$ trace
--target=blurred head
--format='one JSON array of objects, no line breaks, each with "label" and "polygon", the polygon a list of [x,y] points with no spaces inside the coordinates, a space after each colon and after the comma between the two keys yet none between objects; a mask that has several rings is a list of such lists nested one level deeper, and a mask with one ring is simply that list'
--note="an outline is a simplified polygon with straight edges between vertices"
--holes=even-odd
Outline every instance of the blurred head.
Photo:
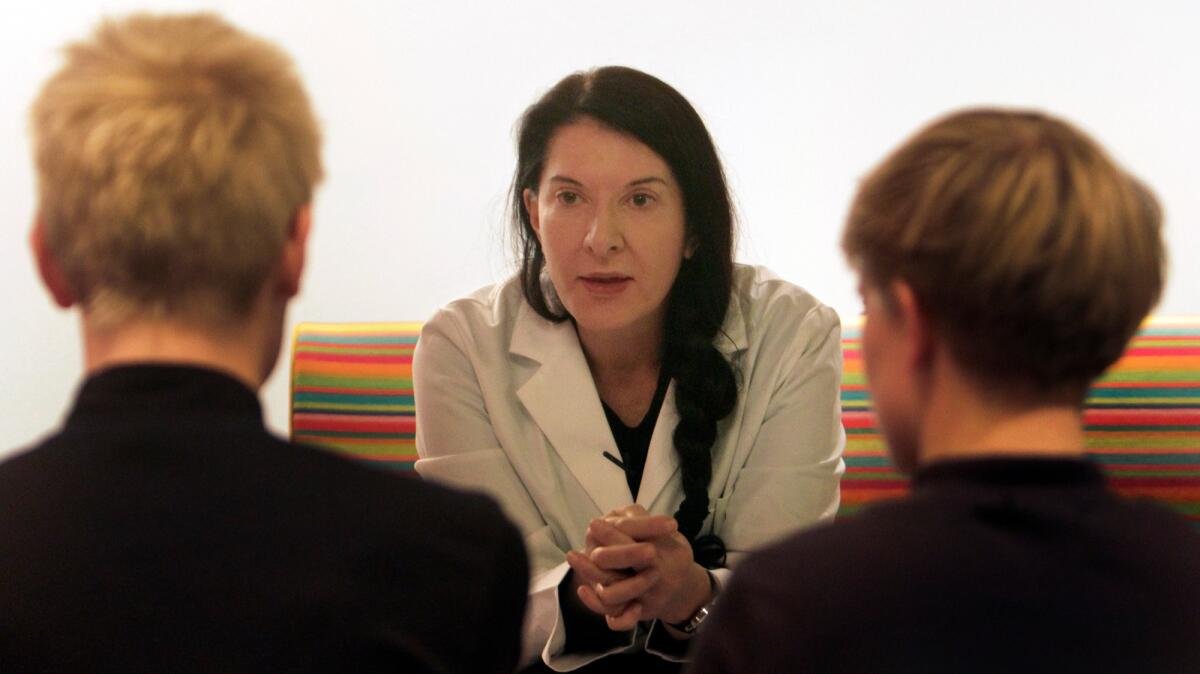
[{"label": "blurred head", "polygon": [[44,86],[32,108],[32,128],[39,195],[38,234],[69,292],[96,324],[114,326],[131,319],[147,318],[218,324],[244,317],[275,267],[320,178],[319,131],[307,97],[289,58],[272,44],[242,32],[212,14],[164,16],[142,15],[102,23],[91,37],[65,48],[65,64]]},{"label": "blurred head", "polygon": [[1161,293],[1165,265],[1159,205],[1146,187],[1118,166],[1094,141],[1061,120],[1033,112],[970,110],[941,119],[908,140],[867,176],[852,204],[843,237],[843,248],[860,275],[868,315],[864,333],[864,353],[875,402],[890,443],[905,430],[905,410],[911,403],[889,354],[889,330],[870,327],[874,317],[884,324],[905,307],[915,308],[947,348],[957,366],[990,395],[1023,404],[1080,404],[1090,383],[1115,361]]},{"label": "blurred head", "polygon": [[[683,96],[659,79],[630,68],[606,67],[565,77],[525,112],[518,126],[518,160],[511,198],[521,260],[521,277],[526,298],[539,315],[558,321],[570,314],[582,323],[606,315],[598,328],[668,310],[668,303],[687,297],[706,306],[714,330],[720,326],[729,297],[732,271],[733,219],[730,199],[716,149],[699,115]],[[633,282],[623,289],[621,278],[639,275],[646,283]],[[590,275],[599,280],[591,291],[581,278]],[[613,309],[628,296],[629,307],[623,313]],[[656,223],[648,234],[644,222]],[[548,284],[542,277],[548,266]]]}]

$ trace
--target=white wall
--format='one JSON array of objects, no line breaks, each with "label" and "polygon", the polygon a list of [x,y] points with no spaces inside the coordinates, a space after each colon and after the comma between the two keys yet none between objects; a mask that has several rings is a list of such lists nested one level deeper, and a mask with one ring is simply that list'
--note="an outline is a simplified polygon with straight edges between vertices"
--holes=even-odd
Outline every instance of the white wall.
[{"label": "white wall", "polygon": [[[1200,169],[1200,51],[1195,32],[1200,23],[1200,3],[1151,1],[976,0],[735,2],[658,0],[567,3],[560,0],[354,2],[245,0],[222,2],[44,0],[3,4],[0,38],[0,277],[9,327],[0,333],[0,457],[57,424],[81,373],[75,317],[55,310],[36,282],[24,240],[35,206],[26,127],[27,108],[41,81],[57,66],[56,47],[87,32],[100,15],[140,9],[214,8],[244,27],[277,41],[297,58],[326,130],[325,156],[329,178],[318,194],[314,241],[306,287],[291,313],[294,320],[420,320],[456,296],[509,274],[503,205],[513,160],[511,127],[523,108],[569,71],[604,64],[626,64],[654,73],[680,89],[701,110],[723,154],[743,219],[740,259],[765,264],[809,289],[846,315],[859,311],[854,282],[835,245],[842,218],[857,178],[915,127],[947,109],[983,103],[1041,107],[1066,116],[1086,128],[1156,189],[1167,209],[1173,271],[1161,312],[1200,313],[1200,268],[1189,255],[1200,249]],[[264,391],[271,424],[286,427],[286,363]]]}]

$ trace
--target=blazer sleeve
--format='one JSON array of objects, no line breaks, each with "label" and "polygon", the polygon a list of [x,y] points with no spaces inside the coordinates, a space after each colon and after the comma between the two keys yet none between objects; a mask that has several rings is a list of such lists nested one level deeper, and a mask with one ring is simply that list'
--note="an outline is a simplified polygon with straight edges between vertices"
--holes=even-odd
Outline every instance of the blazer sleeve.
[{"label": "blazer sleeve", "polygon": [[778,318],[765,321],[764,341],[750,375],[753,382],[747,394],[748,417],[762,416],[745,461],[732,472],[732,488],[726,490],[716,505],[714,528],[727,544],[729,567],[734,567],[745,555],[802,528],[833,517],[838,510],[845,438],[840,412],[840,390],[842,362],[839,321],[832,309],[820,304],[807,310],[799,324]]},{"label": "blazer sleeve", "polygon": [[468,341],[451,313],[445,309],[424,325],[413,362],[413,379],[417,416],[417,472],[424,478],[466,489],[481,491],[495,498],[523,536],[528,559],[528,612],[523,633],[523,663],[542,654],[549,643],[551,651],[561,651],[564,638],[557,588],[569,570],[564,551],[502,448],[493,429]]}]

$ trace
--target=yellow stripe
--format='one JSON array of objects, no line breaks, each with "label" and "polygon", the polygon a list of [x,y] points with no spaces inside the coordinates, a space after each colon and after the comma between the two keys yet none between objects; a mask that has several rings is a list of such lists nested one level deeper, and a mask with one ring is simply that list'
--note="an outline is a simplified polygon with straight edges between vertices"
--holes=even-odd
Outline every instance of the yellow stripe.
[{"label": "yellow stripe", "polygon": [[390,323],[368,322],[366,323],[302,323],[297,326],[295,334],[343,335],[380,334],[398,333],[405,334],[419,334],[423,322],[404,322]]}]

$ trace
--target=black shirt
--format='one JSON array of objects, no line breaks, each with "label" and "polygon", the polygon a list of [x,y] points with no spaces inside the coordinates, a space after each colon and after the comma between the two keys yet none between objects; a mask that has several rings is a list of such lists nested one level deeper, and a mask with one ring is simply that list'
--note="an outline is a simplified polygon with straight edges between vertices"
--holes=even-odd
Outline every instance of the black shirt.
[{"label": "black shirt", "polygon": [[174,672],[507,672],[517,665],[528,575],[522,538],[491,499],[371,469],[324,451],[283,441],[267,433],[255,392],[222,372],[187,366],[139,365],[107,369],[86,380],[62,429],[32,449],[0,464],[0,672]]},{"label": "black shirt", "polygon": [[621,456],[620,464],[624,471],[633,499],[636,501],[649,447],[670,379],[668,374],[664,368],[660,373],[656,390],[650,406],[640,423],[634,427],[626,426],[617,414],[606,404],[602,402],[605,415]]},{"label": "black shirt", "polygon": [[938,462],[915,473],[911,498],[872,506],[854,517],[793,536],[743,561],[719,602],[693,660],[695,673],[794,671],[847,672],[1195,672],[1200,663],[1200,538],[1185,520],[1155,504],[1121,499],[1107,490],[1099,468],[1082,459],[994,458]]}]

